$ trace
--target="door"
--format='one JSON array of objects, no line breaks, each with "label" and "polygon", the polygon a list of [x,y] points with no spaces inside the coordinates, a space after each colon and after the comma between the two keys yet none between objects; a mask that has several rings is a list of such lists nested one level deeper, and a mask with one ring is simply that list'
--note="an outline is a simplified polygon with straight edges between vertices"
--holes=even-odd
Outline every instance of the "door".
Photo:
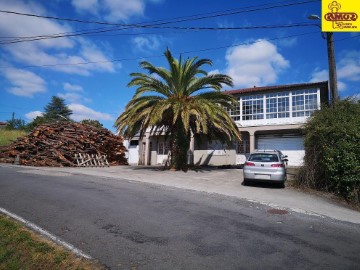
[{"label": "door", "polygon": [[300,166],[302,165],[305,153],[304,146],[304,136],[297,134],[280,134],[276,135],[272,134],[273,135],[260,135],[256,136],[256,149],[259,150],[265,149],[268,150],[280,150],[283,154],[288,156],[288,166]]}]

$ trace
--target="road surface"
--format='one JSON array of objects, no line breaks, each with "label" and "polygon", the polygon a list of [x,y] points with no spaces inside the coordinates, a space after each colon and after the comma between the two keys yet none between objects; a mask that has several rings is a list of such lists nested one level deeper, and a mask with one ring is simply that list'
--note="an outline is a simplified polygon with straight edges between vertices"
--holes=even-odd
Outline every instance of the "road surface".
[{"label": "road surface", "polygon": [[360,225],[337,221],[327,218],[312,216],[291,212],[277,211],[266,206],[230,197],[129,181],[121,178],[117,179],[77,175],[58,172],[45,172],[17,167],[10,168],[0,167],[0,207],[12,212],[45,229],[90,255],[112,269],[311,269],[360,269]]}]

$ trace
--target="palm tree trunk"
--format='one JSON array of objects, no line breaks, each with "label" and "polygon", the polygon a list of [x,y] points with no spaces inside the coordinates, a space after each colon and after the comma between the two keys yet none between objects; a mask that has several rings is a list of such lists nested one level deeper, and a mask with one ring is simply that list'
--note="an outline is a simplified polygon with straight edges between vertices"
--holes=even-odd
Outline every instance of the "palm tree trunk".
[{"label": "palm tree trunk", "polygon": [[172,138],[171,143],[171,168],[176,170],[180,170],[187,171],[188,167],[187,160],[188,159],[187,154],[190,144],[190,133],[185,131],[182,121],[177,121],[173,128],[173,131],[171,135]]}]

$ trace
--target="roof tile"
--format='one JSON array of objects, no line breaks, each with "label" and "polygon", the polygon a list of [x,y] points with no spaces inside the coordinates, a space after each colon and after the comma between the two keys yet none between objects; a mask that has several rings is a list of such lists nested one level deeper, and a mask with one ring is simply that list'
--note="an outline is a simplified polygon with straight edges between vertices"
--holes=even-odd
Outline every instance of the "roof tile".
[{"label": "roof tile", "polygon": [[228,90],[224,91],[225,93],[233,95],[234,94],[240,94],[258,92],[266,91],[287,90],[304,89],[314,87],[319,87],[324,86],[322,87],[327,87],[328,83],[327,81],[323,81],[321,82],[308,83],[294,84],[282,85],[272,86],[256,87],[248,88],[233,90]]}]

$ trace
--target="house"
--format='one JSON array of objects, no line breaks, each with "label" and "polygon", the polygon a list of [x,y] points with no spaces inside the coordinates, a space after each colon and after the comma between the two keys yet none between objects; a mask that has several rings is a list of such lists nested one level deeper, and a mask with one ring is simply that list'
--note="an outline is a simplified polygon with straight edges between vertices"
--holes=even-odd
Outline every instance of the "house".
[{"label": "house", "polygon": [[0,129],[5,129],[6,128],[8,123],[6,122],[0,122]]},{"label": "house", "polygon": [[[288,166],[298,166],[302,164],[304,155],[304,138],[301,129],[313,112],[328,104],[329,99],[328,81],[323,82],[257,87],[224,91],[238,99],[238,105],[228,113],[234,119],[242,135],[242,141],[235,143],[229,147],[221,144],[220,142],[202,140],[196,143],[193,137],[191,139],[189,153],[189,163],[201,165],[230,165],[243,164],[251,151],[265,149],[274,149],[281,150],[289,159]],[[132,138],[129,142],[129,164],[150,165],[162,164],[168,159],[169,143],[164,136],[147,133],[142,140],[138,137]]]}]

